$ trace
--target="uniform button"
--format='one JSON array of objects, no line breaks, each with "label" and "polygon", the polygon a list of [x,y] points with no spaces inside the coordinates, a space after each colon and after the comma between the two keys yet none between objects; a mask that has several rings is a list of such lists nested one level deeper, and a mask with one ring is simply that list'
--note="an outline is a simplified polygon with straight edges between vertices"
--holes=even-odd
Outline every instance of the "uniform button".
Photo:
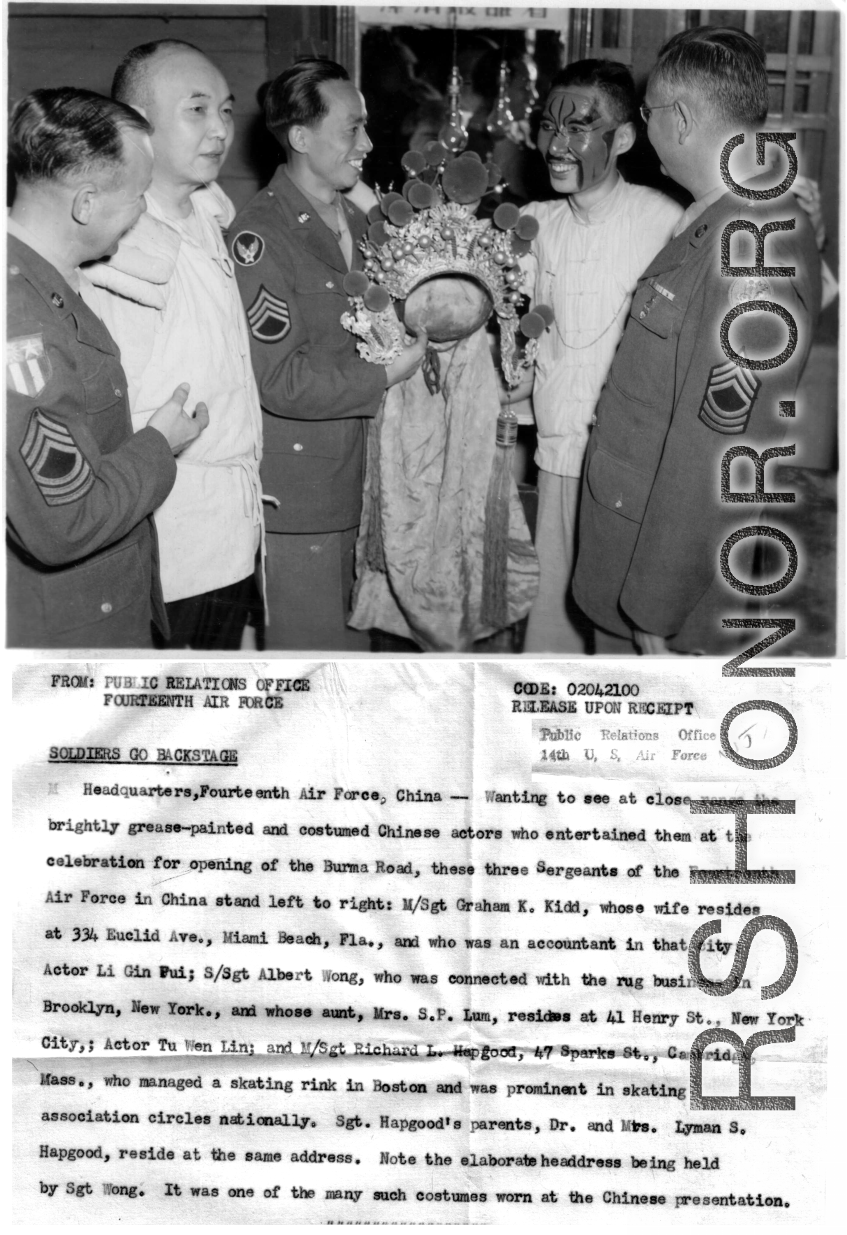
[{"label": "uniform button", "polygon": [[708,225],[704,224],[695,229],[695,238],[701,238],[708,230]]},{"label": "uniform button", "polygon": [[643,319],[647,316],[646,310],[642,309],[639,314],[639,319]]},{"label": "uniform button", "polygon": [[298,443],[295,443],[293,447],[295,451],[299,452],[303,450],[303,445]]},{"label": "uniform button", "polygon": [[615,508],[620,509],[622,506],[622,502],[619,498],[619,500],[617,500],[615,504]]},{"label": "uniform button", "polygon": [[119,397],[120,397],[122,392],[121,392],[120,388],[115,388],[115,395]]},{"label": "uniform button", "polygon": [[327,281],[326,286],[329,289],[333,289],[334,285],[333,281],[329,280],[331,281]]},{"label": "uniform button", "polygon": [[313,553],[321,553],[321,544],[314,544],[309,546],[310,551]]},{"label": "uniform button", "polygon": [[51,300],[54,306],[60,309],[64,307],[64,301],[62,296],[54,291],[51,296]]},{"label": "uniform button", "polygon": [[101,611],[105,614],[111,614],[113,607],[110,602],[104,602],[101,606]]},{"label": "uniform button", "polygon": [[9,274],[12,276],[18,276],[20,273],[20,269],[15,265],[9,266]]}]

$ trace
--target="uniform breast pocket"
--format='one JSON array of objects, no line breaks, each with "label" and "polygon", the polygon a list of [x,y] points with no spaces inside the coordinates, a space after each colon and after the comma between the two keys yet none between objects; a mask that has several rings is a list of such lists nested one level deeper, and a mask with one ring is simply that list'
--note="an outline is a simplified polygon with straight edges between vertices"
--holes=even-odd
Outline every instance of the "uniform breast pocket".
[{"label": "uniform breast pocket", "polygon": [[294,284],[294,292],[305,313],[314,310],[320,313],[332,313],[336,302],[341,303],[348,308],[348,302],[342,286],[343,273],[326,267],[301,269],[295,273]]},{"label": "uniform breast pocket", "polygon": [[90,415],[97,415],[112,409],[124,398],[124,391],[119,371],[116,372],[116,366],[104,357],[102,363],[96,368],[81,377],[84,390],[86,412]]},{"label": "uniform breast pocket", "polygon": [[655,404],[663,402],[673,382],[678,326],[682,316],[681,310],[667,297],[648,281],[638,287],[634,296],[623,340],[610,375],[610,382],[627,398],[643,404]]},{"label": "uniform breast pocket", "polygon": [[351,338],[340,324],[341,316],[350,309],[350,303],[342,288],[343,272],[317,264],[296,271],[294,281],[294,297],[297,312],[301,315],[312,346],[337,348],[339,339]]}]

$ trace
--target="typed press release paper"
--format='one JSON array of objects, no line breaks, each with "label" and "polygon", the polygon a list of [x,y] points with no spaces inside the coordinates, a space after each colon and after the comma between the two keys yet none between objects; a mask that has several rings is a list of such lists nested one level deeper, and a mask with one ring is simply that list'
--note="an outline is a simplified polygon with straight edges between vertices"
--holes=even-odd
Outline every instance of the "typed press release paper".
[{"label": "typed press release paper", "polygon": [[792,1225],[819,1219],[824,1199],[826,845],[831,759],[827,668],[805,663],[794,677],[724,678],[719,662],[673,659],[647,662],[128,662],[20,663],[13,671],[15,941],[14,1217],[27,1224],[531,1223]]}]

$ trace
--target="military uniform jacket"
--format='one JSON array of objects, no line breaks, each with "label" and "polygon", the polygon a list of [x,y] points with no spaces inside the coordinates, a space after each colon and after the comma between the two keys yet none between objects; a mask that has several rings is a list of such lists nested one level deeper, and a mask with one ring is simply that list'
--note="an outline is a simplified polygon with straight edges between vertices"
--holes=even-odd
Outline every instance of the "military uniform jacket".
[{"label": "military uniform jacket", "polygon": [[[721,459],[735,445],[760,451],[781,444],[792,421],[780,415],[780,401],[792,399],[809,349],[820,302],[820,263],[807,217],[791,194],[761,204],[727,193],[712,204],[661,251],[638,281],[625,331],[600,399],[588,448],[582,492],[574,595],[579,605],[600,627],[627,635],[633,626],[669,638],[675,651],[721,650],[702,646],[704,619],[719,632],[718,601],[728,617],[738,596],[719,576],[719,551],[730,532],[758,519],[750,505],[721,503]],[[751,370],[728,358],[721,347],[720,326],[729,309],[757,298],[783,305],[797,325],[796,347],[789,361],[771,369]],[[721,237],[728,222],[743,219],[762,227],[771,220],[795,220],[794,230],[768,233],[765,242],[765,266],[795,267],[794,277],[721,276]],[[788,342],[789,329],[773,312],[744,312],[729,327],[729,344],[744,359],[778,358]],[[742,229],[730,238],[730,264],[739,267],[755,265],[755,239]],[[750,470],[742,483],[740,463],[733,464],[733,489],[753,489]],[[765,489],[773,489],[773,464],[766,471]],[[798,418],[814,409],[798,409]]]},{"label": "military uniform jacket", "polygon": [[[361,511],[365,420],[377,414],[385,389],[385,368],[364,362],[357,354],[355,338],[341,326],[340,318],[351,306],[341,284],[348,268],[336,239],[281,167],[269,185],[238,214],[230,230],[230,245],[251,334],[252,359],[264,414],[264,445],[261,472],[264,495],[277,500],[279,507],[265,506],[268,532],[311,533],[338,531],[358,525]],[[362,266],[358,243],[367,226],[365,216],[352,203],[343,202],[354,245],[353,269]]]},{"label": "military uniform jacket", "polygon": [[154,428],[132,435],[125,380],[117,348],[104,326],[48,262],[11,234],[8,241],[7,343],[7,534],[8,644],[23,647],[150,647],[150,616],[167,630],[159,583],[155,535],[149,515],[165,499],[174,482],[177,467],[165,437]]}]

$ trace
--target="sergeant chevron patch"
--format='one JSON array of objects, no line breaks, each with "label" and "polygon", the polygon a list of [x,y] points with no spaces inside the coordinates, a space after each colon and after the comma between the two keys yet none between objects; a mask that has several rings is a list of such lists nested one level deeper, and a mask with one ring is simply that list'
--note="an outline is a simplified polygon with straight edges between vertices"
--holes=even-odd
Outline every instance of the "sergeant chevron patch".
[{"label": "sergeant chevron patch", "polygon": [[262,342],[270,343],[282,340],[290,330],[290,316],[287,302],[271,293],[262,285],[256,298],[247,311],[247,317],[253,337]]},{"label": "sergeant chevron patch", "polygon": [[711,430],[724,435],[744,434],[747,426],[755,399],[761,386],[760,380],[750,371],[730,361],[712,367],[698,418]]},{"label": "sergeant chevron patch", "polygon": [[48,506],[59,506],[72,503],[82,498],[94,484],[94,473],[87,459],[83,456],[66,425],[49,417],[39,407],[33,410],[20,451],[21,455],[41,494]]}]

